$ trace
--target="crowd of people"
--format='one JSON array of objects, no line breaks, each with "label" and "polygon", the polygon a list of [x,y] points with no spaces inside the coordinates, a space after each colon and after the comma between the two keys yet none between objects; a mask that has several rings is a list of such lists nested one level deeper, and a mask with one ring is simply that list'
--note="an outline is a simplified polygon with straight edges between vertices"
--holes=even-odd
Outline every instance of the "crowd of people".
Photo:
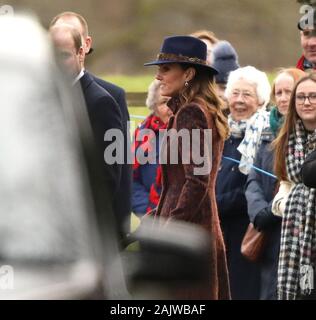
[{"label": "crowd of people", "polygon": [[[116,218],[120,239],[124,240],[127,232],[126,226],[132,211],[143,219],[150,217],[154,220],[153,227],[162,228],[172,220],[182,220],[199,226],[208,232],[211,238],[210,247],[209,275],[202,288],[186,290],[182,295],[189,299],[315,299],[316,227],[315,161],[316,147],[316,75],[313,71],[316,67],[316,32],[312,29],[305,29],[298,23],[303,54],[295,66],[279,69],[271,87],[266,73],[252,66],[240,67],[236,51],[228,41],[220,40],[210,31],[203,30],[181,36],[172,36],[165,38],[156,59],[144,65],[158,67],[156,75],[148,90],[146,104],[151,113],[139,126],[131,139],[128,125],[129,117],[124,90],[91,74],[85,67],[85,60],[93,50],[87,22],[81,15],[73,12],[63,12],[52,19],[48,32],[56,49],[58,61],[67,73],[74,87],[79,87],[82,91],[94,137],[104,164],[104,177],[111,191],[112,207]],[[262,257],[256,262],[249,261],[241,252],[241,244],[250,223],[259,231],[268,235]],[[123,133],[125,154],[123,163],[106,163],[104,153],[112,141],[105,140],[105,132],[113,129]],[[187,131],[190,147],[188,150],[183,139],[174,146],[172,134]],[[145,163],[137,155],[148,155],[154,150],[155,157]],[[176,153],[178,162],[171,161]],[[134,160],[132,165],[128,160],[131,156]],[[203,163],[198,161],[203,154]],[[211,133],[210,138],[204,132]]]},{"label": "crowd of people", "polygon": [[[203,41],[206,46],[205,58],[200,58],[198,50],[183,49],[182,46],[193,48],[193,44],[185,44],[186,38],[166,38],[157,60],[151,63],[159,67],[155,82],[160,81],[163,96],[170,98],[167,104],[172,111],[166,130],[203,129],[212,128],[212,170],[206,176],[195,176],[192,169],[194,165],[146,164],[144,170],[150,165],[154,171],[144,179],[139,179],[139,166],[134,171],[133,207],[135,213],[151,215],[157,220],[179,219],[200,225],[208,230],[216,240],[216,246],[212,248],[215,258],[211,261],[209,290],[204,292],[189,292],[188,298],[218,298],[275,300],[280,299],[315,299],[315,281],[314,274],[316,258],[315,197],[315,152],[316,120],[316,92],[314,68],[316,68],[316,35],[314,30],[304,29],[299,25],[303,54],[294,67],[279,68],[271,87],[266,73],[252,66],[240,67],[237,53],[229,42],[218,40],[212,32],[204,30],[195,32],[190,35]],[[241,245],[250,222],[259,231],[265,233],[267,239],[260,259],[255,262],[247,260],[241,252]],[[208,73],[201,66],[201,59],[216,70],[213,76],[214,86],[210,85],[211,79],[200,77],[198,73]],[[147,196],[139,198],[138,187],[146,180]],[[156,147],[161,149],[161,153],[168,152],[169,144],[161,147],[156,139]],[[148,210],[137,210],[138,203],[144,203]],[[194,60],[185,60],[184,56],[198,58]],[[151,120],[150,115],[141,126]],[[188,71],[192,67],[194,78]],[[157,199],[160,195],[160,201],[156,209]],[[204,86],[208,82],[209,91]],[[166,127],[164,120],[161,129]],[[151,205],[155,198],[155,206]]]}]

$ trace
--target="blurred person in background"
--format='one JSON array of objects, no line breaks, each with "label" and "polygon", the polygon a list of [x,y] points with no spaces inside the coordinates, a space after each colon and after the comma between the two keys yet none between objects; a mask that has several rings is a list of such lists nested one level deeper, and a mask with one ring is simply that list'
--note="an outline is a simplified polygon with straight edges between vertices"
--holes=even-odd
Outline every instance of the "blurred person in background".
[{"label": "blurred person in background", "polygon": [[279,181],[287,181],[292,184],[290,192],[283,196],[285,202],[278,208],[282,217],[281,240],[278,269],[278,300],[294,300],[315,299],[315,274],[316,252],[316,237],[315,208],[316,190],[305,185],[302,180],[302,167],[306,159],[316,147],[316,74],[312,73],[298,80],[293,89],[286,118],[278,136],[274,143],[275,151],[275,171]]},{"label": "blurred person in background", "polygon": [[[179,296],[185,299],[230,299],[230,294],[224,244],[218,216],[214,188],[224,141],[227,137],[228,131],[227,121],[221,110],[220,101],[215,91],[213,82],[216,71],[207,62],[207,46],[203,41],[191,36],[175,36],[165,38],[156,60],[144,65],[158,65],[158,71],[156,77],[161,83],[161,95],[169,97],[168,106],[173,114],[169,120],[166,135],[171,134],[169,138],[164,140],[161,152],[165,161],[161,164],[163,180],[162,192],[158,207],[154,215],[155,224],[161,227],[174,220],[185,221],[203,227],[213,239],[209,247],[210,253],[210,273],[202,288],[187,290],[183,289]],[[187,151],[183,138],[176,148],[172,148],[172,137],[176,137],[180,130],[187,132],[189,140],[193,140],[193,130],[198,131],[199,137],[199,145],[193,144]],[[195,160],[197,154],[206,156],[204,163],[197,164]],[[210,144],[205,134],[207,129],[211,129],[212,139]],[[174,154],[180,155],[177,161],[171,161]],[[188,155],[188,162],[183,158]]]},{"label": "blurred person in background", "polygon": [[127,124],[130,119],[125,97],[125,91],[120,87],[102,79],[101,79],[90,73],[85,68],[85,57],[93,52],[92,45],[92,38],[89,32],[87,21],[82,15],[74,12],[67,11],[59,14],[53,18],[50,24],[51,27],[60,24],[68,24],[74,27],[80,33],[82,40],[84,50],[83,54],[83,58],[81,62],[81,66],[86,73],[100,86],[106,90],[114,99],[118,105],[121,114],[124,139],[124,162],[121,167],[121,175],[118,188],[115,193],[114,206],[114,211],[122,230],[119,232],[123,233],[129,219],[131,211],[132,168],[131,164],[127,164],[128,154],[130,147],[130,132]]},{"label": "blurred person in background", "polygon": [[219,72],[215,77],[215,81],[217,85],[217,91],[220,97],[224,101],[223,106],[223,111],[227,116],[229,112],[228,102],[224,94],[226,89],[226,85],[228,80],[229,73],[239,68],[240,67],[238,61],[238,56],[235,50],[231,44],[227,41],[219,41],[214,45],[213,50],[213,62],[212,66]]},{"label": "blurred person in background", "polygon": [[214,33],[212,31],[204,30],[198,30],[189,35],[192,36],[196,37],[201,40],[206,44],[207,48],[207,61],[209,65],[212,65],[214,59],[213,58],[213,48],[217,43],[219,41],[216,37]]},{"label": "blurred person in background", "polygon": [[[265,249],[263,255],[258,263],[260,270],[260,299],[265,300],[277,300],[277,277],[278,261],[281,231],[281,217],[275,216],[272,212],[272,202],[278,186],[278,180],[267,174],[251,169],[247,181],[245,194],[247,201],[249,218],[257,230],[266,232],[268,237]],[[262,133],[262,141],[256,156],[255,165],[256,167],[273,174],[274,153],[271,144],[277,135],[283,123],[288,110],[291,93],[296,82],[306,74],[302,71],[295,68],[288,68],[279,71],[273,83],[272,90],[272,100],[276,105],[270,109],[270,127]]]},{"label": "blurred person in background", "polygon": [[[157,207],[161,192],[161,168],[159,164],[159,154],[161,142],[159,138],[159,132],[166,129],[169,117],[173,114],[166,104],[169,98],[161,96],[160,89],[160,81],[154,80],[150,85],[148,89],[148,94],[146,102],[146,105],[152,112],[139,126],[135,131],[132,149],[134,155],[133,174],[132,205],[132,211],[136,214],[141,216]],[[140,164],[137,158],[137,153],[140,147],[143,152],[149,153],[154,151],[156,156],[155,159],[155,163],[150,163]],[[151,130],[150,134],[146,134],[142,137],[142,130],[147,129]]]},{"label": "blurred person in background", "polygon": [[[255,159],[261,140],[261,134],[269,125],[269,115],[265,108],[270,99],[271,88],[266,74],[251,66],[247,66],[231,72],[228,79],[225,95],[228,101],[230,111],[228,122],[231,134],[224,146],[223,156],[216,183],[216,195],[219,214],[225,242],[231,289],[232,299],[258,299],[260,286],[258,266],[246,260],[241,253],[241,243],[249,224],[249,219],[247,209],[247,203],[244,190],[248,175]],[[236,162],[240,161],[239,166]]]}]

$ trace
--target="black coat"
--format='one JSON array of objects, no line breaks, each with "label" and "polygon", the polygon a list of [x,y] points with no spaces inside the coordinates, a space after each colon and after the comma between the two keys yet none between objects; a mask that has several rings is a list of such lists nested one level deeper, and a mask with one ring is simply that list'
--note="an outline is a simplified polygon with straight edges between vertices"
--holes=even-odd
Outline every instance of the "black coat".
[{"label": "black coat", "polygon": [[[239,164],[223,158],[220,169],[218,173],[216,185],[216,196],[220,220],[225,242],[228,267],[232,299],[259,299],[259,291],[260,276],[258,266],[246,260],[241,254],[241,243],[249,223],[249,219],[247,211],[247,202],[245,196],[245,185],[247,180],[247,176],[241,173],[238,168]],[[225,143],[223,153],[223,157],[229,157],[240,161],[241,155],[237,149],[243,138],[238,138],[231,136]]]},{"label": "black coat", "polygon": [[114,202],[114,211],[120,219],[120,224],[126,224],[130,216],[132,204],[131,205],[132,193],[132,165],[127,163],[127,152],[131,152],[131,143],[130,132],[129,128],[127,124],[130,119],[125,97],[125,92],[122,88],[104,80],[96,77],[94,75],[90,74],[98,84],[108,92],[112,96],[119,106],[122,117],[122,123],[124,139],[124,163],[121,169],[121,178],[120,182],[119,187],[115,195]]},{"label": "black coat", "polygon": [[305,185],[310,188],[316,188],[316,150],[312,152],[306,157],[306,158],[302,167],[301,172],[302,176],[302,180]]},{"label": "black coat", "polygon": [[[281,218],[274,216],[271,210],[272,201],[276,192],[277,183],[277,179],[269,176],[256,170],[252,169],[248,176],[246,187],[246,195],[248,206],[248,214],[251,220],[257,229],[262,230],[268,233],[268,241],[262,258],[258,263],[260,270],[260,299],[267,300],[276,299],[277,273],[281,231]],[[255,162],[255,166],[268,172],[273,174],[273,170],[274,154],[271,148],[271,142],[274,137],[270,132],[262,133],[262,142],[257,154]]]},{"label": "black coat", "polygon": [[122,120],[125,126],[130,119],[130,118],[126,101],[125,96],[125,91],[121,87],[99,78],[91,74],[90,74],[97,83],[98,84],[103,88],[110,93],[111,97],[112,96],[119,106],[122,116]]},{"label": "black coat", "polygon": [[100,157],[102,157],[102,162],[105,163],[106,174],[105,178],[113,195],[117,192],[120,184],[121,174],[121,165],[117,164],[111,165],[107,165],[104,160],[104,152],[107,146],[112,143],[104,141],[104,135],[107,130],[112,129],[118,129],[122,131],[121,113],[116,103],[110,94],[96,83],[88,73],[84,73],[80,80],[82,90],[86,104],[89,118],[96,142],[100,153]]}]

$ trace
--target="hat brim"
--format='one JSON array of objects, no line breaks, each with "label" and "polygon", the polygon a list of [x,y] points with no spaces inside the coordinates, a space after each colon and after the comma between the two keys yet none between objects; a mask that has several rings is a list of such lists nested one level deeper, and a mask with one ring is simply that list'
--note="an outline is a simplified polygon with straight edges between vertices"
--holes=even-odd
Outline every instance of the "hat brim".
[{"label": "hat brim", "polygon": [[173,63],[189,65],[201,67],[207,71],[213,74],[213,75],[217,75],[219,72],[214,68],[208,65],[203,64],[186,62],[173,60],[156,60],[144,64],[144,66],[149,66],[165,64],[169,64]]}]

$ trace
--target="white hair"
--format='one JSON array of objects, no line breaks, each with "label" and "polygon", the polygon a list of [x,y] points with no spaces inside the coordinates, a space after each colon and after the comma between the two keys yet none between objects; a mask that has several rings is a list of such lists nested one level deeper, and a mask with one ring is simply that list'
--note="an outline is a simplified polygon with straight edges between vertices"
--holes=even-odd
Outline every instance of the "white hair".
[{"label": "white hair", "polygon": [[270,100],[271,88],[268,78],[265,72],[260,71],[252,66],[247,66],[236,69],[229,74],[228,80],[225,92],[225,97],[229,99],[232,93],[232,88],[236,82],[240,80],[244,80],[250,84],[255,86],[256,92],[258,99],[260,107],[266,107]]},{"label": "white hair", "polygon": [[159,80],[155,79],[149,86],[148,88],[148,92],[146,101],[146,105],[149,109],[153,111],[156,109],[160,96],[160,84],[161,84]]}]

